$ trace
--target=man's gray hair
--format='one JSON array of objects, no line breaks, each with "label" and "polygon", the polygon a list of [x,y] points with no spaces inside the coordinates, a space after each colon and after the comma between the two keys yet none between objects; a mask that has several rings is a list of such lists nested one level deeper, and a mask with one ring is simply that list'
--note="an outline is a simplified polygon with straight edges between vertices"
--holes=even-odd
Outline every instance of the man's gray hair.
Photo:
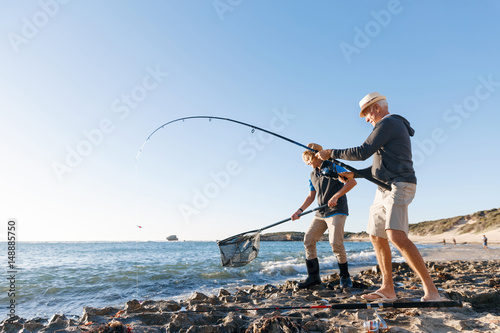
[{"label": "man's gray hair", "polygon": [[388,104],[387,100],[383,99],[384,100],[381,100],[375,103],[378,105],[382,108],[388,108]]}]

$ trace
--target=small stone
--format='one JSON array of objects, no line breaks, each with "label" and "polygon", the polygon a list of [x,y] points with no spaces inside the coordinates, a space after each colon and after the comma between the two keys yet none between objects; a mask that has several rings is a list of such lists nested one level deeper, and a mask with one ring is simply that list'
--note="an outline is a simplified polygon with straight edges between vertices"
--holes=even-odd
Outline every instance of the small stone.
[{"label": "small stone", "polygon": [[131,313],[138,312],[141,308],[142,307],[139,301],[135,299],[134,300],[128,301],[126,304],[125,310],[127,313]]},{"label": "small stone", "polygon": [[209,297],[204,294],[199,292],[195,292],[189,299],[189,301],[202,302],[207,300],[208,298]]},{"label": "small stone", "polygon": [[230,292],[224,289],[220,289],[218,293],[217,297],[219,297],[219,298],[223,296],[230,296],[231,294]]}]

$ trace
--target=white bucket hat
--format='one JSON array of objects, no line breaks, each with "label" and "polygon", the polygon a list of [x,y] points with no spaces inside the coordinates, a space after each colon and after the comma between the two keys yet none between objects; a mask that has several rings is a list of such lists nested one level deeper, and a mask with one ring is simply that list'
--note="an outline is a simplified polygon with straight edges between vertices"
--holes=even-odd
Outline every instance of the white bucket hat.
[{"label": "white bucket hat", "polygon": [[386,96],[381,95],[377,92],[374,92],[367,95],[359,102],[360,109],[360,117],[364,117],[364,110],[371,105],[381,100],[386,100]]}]

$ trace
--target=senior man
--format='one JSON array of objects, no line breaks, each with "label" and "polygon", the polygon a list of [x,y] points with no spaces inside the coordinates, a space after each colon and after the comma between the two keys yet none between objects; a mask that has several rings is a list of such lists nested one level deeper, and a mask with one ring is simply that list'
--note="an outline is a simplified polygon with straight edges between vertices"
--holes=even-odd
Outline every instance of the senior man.
[{"label": "senior man", "polygon": [[[422,257],[416,246],[408,237],[409,226],[408,213],[408,206],[414,198],[416,187],[416,179],[412,159],[410,137],[414,135],[414,130],[406,119],[401,116],[389,113],[386,97],[375,92],[365,96],[360,102],[360,117],[364,117],[374,127],[372,132],[361,146],[345,149],[333,149],[323,150],[317,153],[318,157],[323,160],[329,159],[364,160],[374,155],[372,166],[359,172],[370,173],[373,177],[390,185],[392,190],[387,190],[379,186],[376,192],[375,198],[370,210],[367,232],[370,236],[382,274],[382,286],[376,291],[362,296],[365,300],[381,302],[397,300],[392,274],[392,256],[389,241],[399,250],[411,268],[419,277],[423,283],[424,295],[420,301],[433,301],[441,299],[433,282]],[[355,175],[351,172],[347,172],[340,175],[351,180]]]}]

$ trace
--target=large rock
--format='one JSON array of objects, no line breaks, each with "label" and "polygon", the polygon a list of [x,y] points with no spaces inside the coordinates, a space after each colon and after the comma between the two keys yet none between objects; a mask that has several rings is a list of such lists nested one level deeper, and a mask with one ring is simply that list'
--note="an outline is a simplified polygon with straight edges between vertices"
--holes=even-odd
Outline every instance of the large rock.
[{"label": "large rock", "polygon": [[98,308],[88,307],[84,307],[83,315],[80,320],[80,324],[86,324],[90,322],[103,324],[107,322],[109,317],[115,316],[120,310],[120,309],[112,307]]}]

